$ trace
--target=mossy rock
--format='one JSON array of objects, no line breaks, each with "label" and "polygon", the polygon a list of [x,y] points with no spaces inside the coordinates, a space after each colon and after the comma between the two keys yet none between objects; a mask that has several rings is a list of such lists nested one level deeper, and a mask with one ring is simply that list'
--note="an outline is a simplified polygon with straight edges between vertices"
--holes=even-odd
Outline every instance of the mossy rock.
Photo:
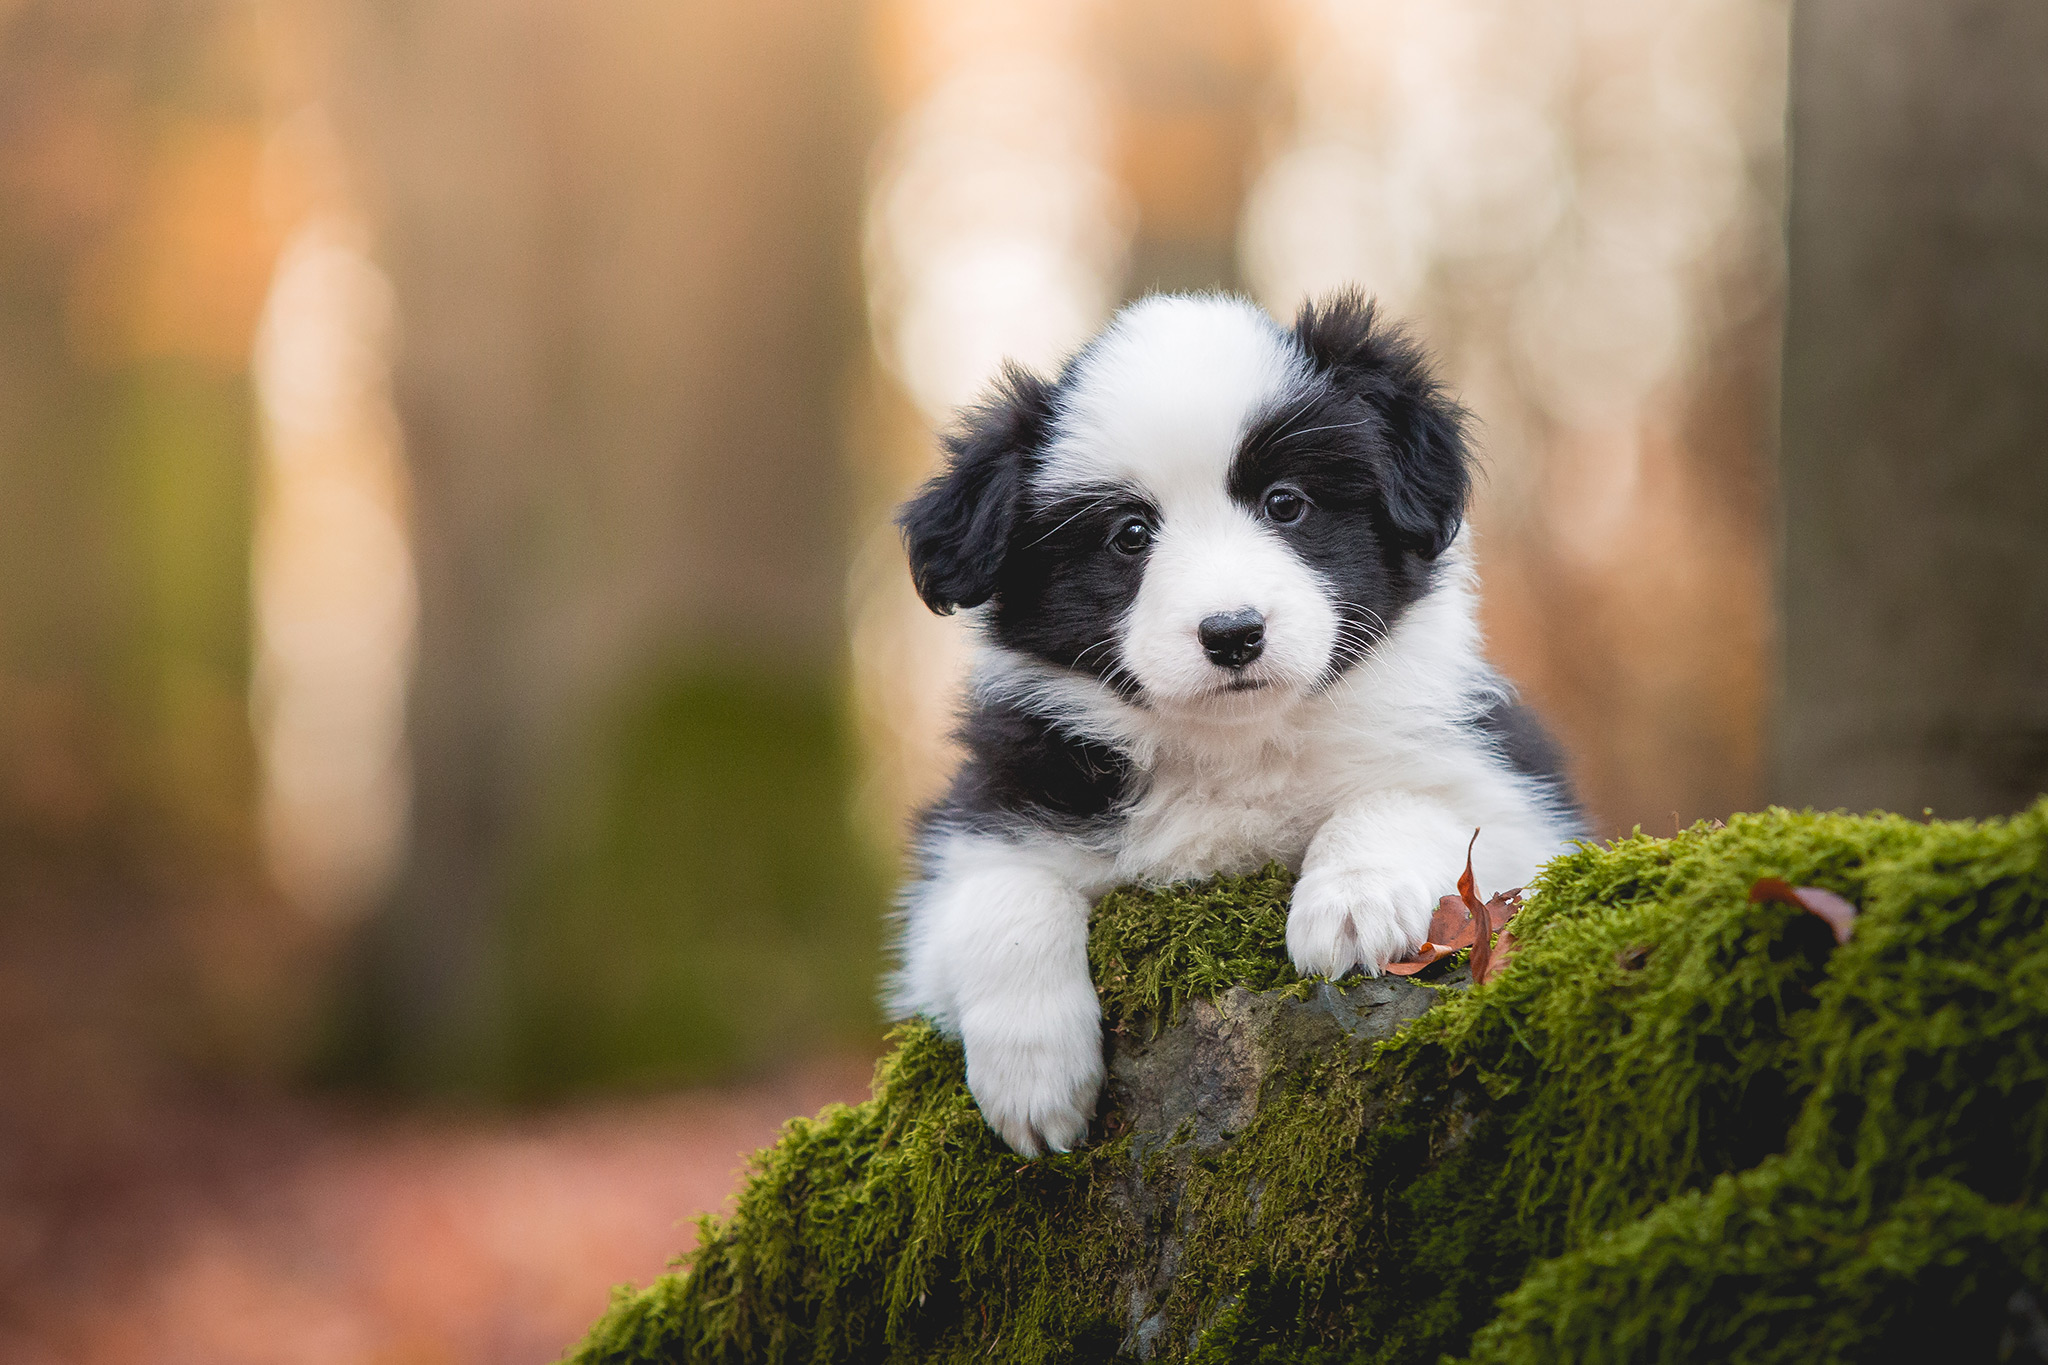
[{"label": "mossy rock", "polygon": [[[1956,824],[1769,811],[1678,834],[1582,847],[1549,865],[1519,919],[1512,965],[1488,985],[1300,981],[1285,964],[1285,874],[1108,896],[1096,912],[1090,951],[1111,1034],[1112,1086],[1091,1146],[1069,1155],[1024,1162],[989,1134],[965,1089],[959,1048],[920,1023],[900,1028],[868,1102],[795,1121],[758,1160],[730,1221],[706,1223],[682,1270],[618,1301],[571,1358],[581,1362],[1087,1361],[1126,1357],[1203,1361],[1798,1361],[1997,1358],[2011,1303],[2030,1313],[2048,1280],[2048,801],[2008,820]],[[1862,907],[1847,945],[1798,908],[1746,898],[1763,875],[1830,889]]]}]

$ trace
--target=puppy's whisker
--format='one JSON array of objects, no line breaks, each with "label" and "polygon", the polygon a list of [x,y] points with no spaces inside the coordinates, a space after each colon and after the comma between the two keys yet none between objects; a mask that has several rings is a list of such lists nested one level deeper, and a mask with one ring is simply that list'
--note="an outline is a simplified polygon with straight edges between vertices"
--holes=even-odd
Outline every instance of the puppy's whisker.
[{"label": "puppy's whisker", "polygon": [[1304,416],[1322,394],[1313,390],[1302,398],[1301,402],[1290,412],[1270,439],[1276,440],[1283,439],[1287,433],[1287,428]]},{"label": "puppy's whisker", "polygon": [[[1336,603],[1338,610],[1354,612],[1370,618],[1367,624],[1376,630],[1381,639],[1391,634],[1391,629],[1383,616],[1375,610],[1363,604],[1346,600]],[[1340,626],[1348,626],[1359,629],[1362,623],[1343,620],[1340,616]]]},{"label": "puppy's whisker", "polygon": [[[1368,623],[1339,617],[1330,662],[1326,669],[1326,677],[1318,686],[1329,686],[1347,667],[1362,666],[1368,678],[1377,684],[1394,682],[1386,660],[1380,657],[1377,646],[1387,638],[1384,620],[1377,612],[1360,604],[1346,602],[1339,605],[1371,617],[1379,626],[1377,633]],[[1340,657],[1348,653],[1350,658]]]},{"label": "puppy's whisker", "polygon": [[1385,631],[1376,631],[1366,623],[1348,622],[1339,622],[1336,633],[1340,639],[1358,643],[1372,644],[1385,637]]},{"label": "puppy's whisker", "polygon": [[[1076,655],[1071,666],[1077,669],[1082,668],[1084,662],[1091,653],[1116,643],[1117,637],[1112,635],[1085,648]],[[1112,672],[1119,671],[1122,665],[1112,665]]]},{"label": "puppy's whisker", "polygon": [[1136,677],[1120,663],[1112,665],[1102,678],[1102,682],[1126,702],[1136,702],[1143,690],[1142,685]]},{"label": "puppy's whisker", "polygon": [[1291,440],[1322,432],[1349,429],[1373,423],[1376,419],[1368,418],[1353,422],[1328,425],[1289,433],[1282,439]]},{"label": "puppy's whisker", "polygon": [[1076,520],[1101,507],[1117,500],[1120,494],[1112,493],[1098,497],[1083,505],[1052,528],[1029,543],[1029,546],[1034,547],[1045,542]]}]

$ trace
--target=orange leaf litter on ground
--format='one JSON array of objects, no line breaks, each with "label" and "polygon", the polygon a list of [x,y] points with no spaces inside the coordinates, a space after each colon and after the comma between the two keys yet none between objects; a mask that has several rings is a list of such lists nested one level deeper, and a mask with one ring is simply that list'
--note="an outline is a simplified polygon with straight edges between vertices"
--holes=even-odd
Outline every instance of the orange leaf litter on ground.
[{"label": "orange leaf litter on ground", "polygon": [[[0,1359],[12,1365],[518,1365],[556,1359],[603,1310],[616,1283],[648,1283],[694,1241],[694,1215],[722,1210],[751,1151],[773,1141],[787,1118],[865,1094],[872,1057],[821,1058],[791,1073],[743,1084],[636,1099],[600,1100],[538,1113],[368,1113],[316,1098],[283,1096],[259,1106],[224,1104],[147,1116],[155,1157],[142,1169],[92,1172],[104,1199],[64,1201],[27,1248],[1,1243]],[[22,1240],[15,1211],[0,1207],[0,1229]]]}]

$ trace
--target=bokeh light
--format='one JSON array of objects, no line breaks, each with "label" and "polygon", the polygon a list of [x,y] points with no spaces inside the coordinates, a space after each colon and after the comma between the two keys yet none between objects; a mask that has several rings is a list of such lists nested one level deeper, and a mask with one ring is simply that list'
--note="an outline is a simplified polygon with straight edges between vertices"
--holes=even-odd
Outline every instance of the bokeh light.
[{"label": "bokeh light", "polygon": [[895,36],[898,107],[873,156],[864,229],[868,316],[877,356],[913,401],[918,421],[895,423],[879,440],[881,510],[864,529],[849,591],[851,651],[866,744],[876,773],[868,806],[879,839],[894,844],[906,810],[930,795],[946,764],[946,736],[965,670],[964,623],[934,618],[911,591],[886,507],[930,466],[933,432],[980,392],[1005,360],[1049,368],[1105,320],[1118,299],[1133,221],[1126,195],[1115,178],[1110,102],[1090,46],[1098,6],[1082,0],[1027,7],[991,0],[952,4],[932,2],[889,6],[880,29]]},{"label": "bokeh light", "polygon": [[[263,770],[262,827],[273,872],[298,903],[324,916],[361,914],[375,902],[401,856],[408,793],[403,723],[417,607],[407,528],[400,433],[388,389],[397,313],[390,284],[371,257],[368,228],[344,203],[320,203],[296,225],[281,251],[255,342],[253,372],[261,412],[262,466],[253,555],[255,654],[252,705]],[[342,180],[328,127],[318,108],[307,108],[272,134],[273,170],[337,188]]]}]

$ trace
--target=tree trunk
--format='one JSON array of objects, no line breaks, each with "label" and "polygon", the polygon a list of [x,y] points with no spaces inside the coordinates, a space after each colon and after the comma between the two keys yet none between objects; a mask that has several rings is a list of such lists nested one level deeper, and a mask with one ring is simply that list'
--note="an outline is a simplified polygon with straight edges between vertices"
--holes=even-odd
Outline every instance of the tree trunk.
[{"label": "tree trunk", "polygon": [[1774,796],[1783,803],[1972,815],[2012,811],[2048,787],[2048,8],[2029,0],[1808,0],[1795,10],[1791,88],[1790,282],[1783,421],[1783,645]]},{"label": "tree trunk", "polygon": [[840,654],[841,545],[835,387],[858,334],[853,286],[860,133],[852,8],[836,0],[781,0],[761,6],[455,1],[397,7],[344,2],[362,38],[342,120],[363,150],[400,318],[395,393],[413,483],[420,642],[409,724],[414,783],[409,859],[371,963],[378,1049],[400,1076],[431,1084],[487,1079],[504,1048],[504,918],[545,832],[545,790],[590,758],[573,752],[666,669],[705,658],[829,680]]}]

